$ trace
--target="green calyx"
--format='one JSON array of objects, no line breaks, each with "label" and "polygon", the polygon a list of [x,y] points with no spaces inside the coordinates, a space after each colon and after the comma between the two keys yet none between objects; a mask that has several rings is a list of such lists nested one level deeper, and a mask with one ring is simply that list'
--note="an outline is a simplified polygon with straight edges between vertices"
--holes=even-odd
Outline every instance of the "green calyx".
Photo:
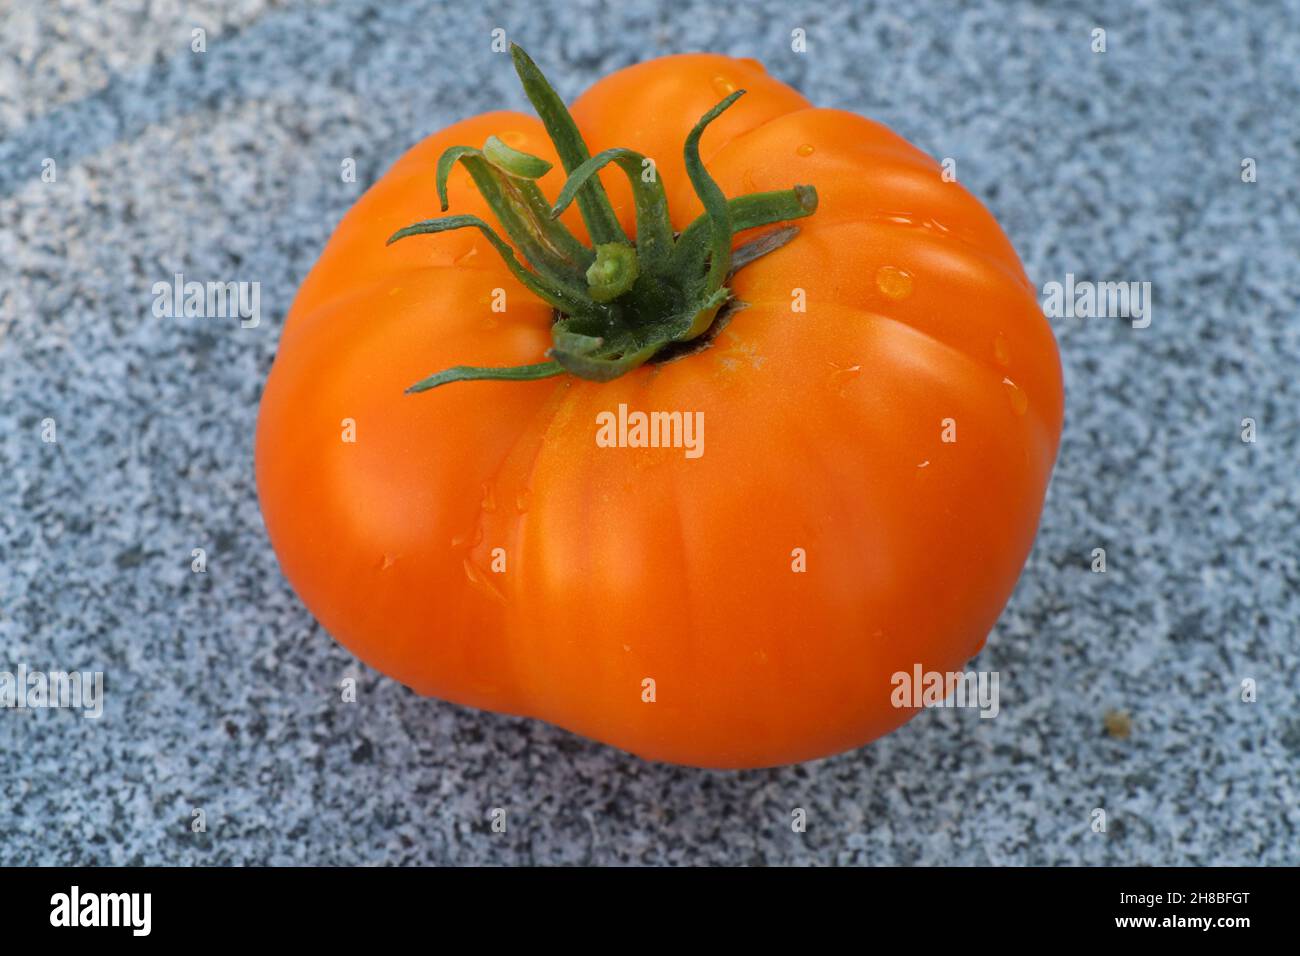
[{"label": "green calyx", "polygon": [[[428,220],[400,229],[387,241],[469,227],[481,230],[519,281],[557,311],[546,362],[506,368],[456,366],[428,377],[406,390],[415,393],[460,380],[531,380],[567,373],[598,382],[613,380],[645,363],[670,346],[703,336],[731,295],[725,281],[738,269],[791,240],[798,230],[793,225],[774,230],[732,251],[735,232],[807,216],[817,209],[817,194],[812,185],[727,199],[702,164],[698,143],[706,127],[745,92],[737,90],[700,118],[683,145],[687,173],[705,211],[679,235],[674,235],[663,187],[651,160],[628,149],[610,149],[592,157],[563,102],[521,47],[511,46],[515,68],[569,175],[553,207],[534,181],[551,169],[550,162],[512,148],[493,135],[480,149],[460,145],[449,149],[437,161],[436,185],[443,212],[448,209],[447,180],[454,165],[463,164],[514,247],[479,217],[460,215]],[[597,174],[610,163],[619,167],[631,185],[636,210],[636,237],[625,235]],[[595,247],[588,249],[559,221],[559,215],[575,201]],[[529,268],[517,259],[515,249],[527,260]]]}]

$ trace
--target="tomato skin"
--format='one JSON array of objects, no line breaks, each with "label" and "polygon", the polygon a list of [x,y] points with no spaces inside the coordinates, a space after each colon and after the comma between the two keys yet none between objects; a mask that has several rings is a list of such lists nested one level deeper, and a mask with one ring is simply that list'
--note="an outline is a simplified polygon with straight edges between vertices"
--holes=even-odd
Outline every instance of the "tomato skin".
[{"label": "tomato skin", "polygon": [[[466,382],[405,396],[409,384],[450,365],[514,365],[539,361],[549,344],[550,309],[517,283],[478,232],[465,229],[383,246],[393,230],[437,214],[432,168],[443,149],[495,135],[557,164],[538,184],[554,198],[564,177],[538,119],[500,112],[458,123],[415,146],[349,211],[295,300],[262,401],[257,438],[257,481],[266,524],[286,577],[327,630],[368,663],[420,692],[464,704],[539,718],[652,759],[719,768],[770,766],[820,757],[861,745],[899,726],[915,712],[889,703],[894,672],[958,670],[979,650],[1009,596],[1033,541],[1062,426],[1063,395],[1057,347],[1014,251],[989,213],[957,183],[942,181],[938,164],[877,123],[840,111],[816,109],[753,62],[696,53],[650,61],[601,79],[572,108],[592,153],[617,144],[654,156],[679,231],[701,211],[680,160],[686,132],[731,86],[748,92],[704,134],[702,158],[728,197],[812,182],[822,201],[793,242],[739,271],[730,287],[747,304],[703,351],[599,384],[567,376],[533,382]],[[703,412],[704,455],[689,459],[680,448],[598,448],[595,417],[623,404],[634,410]],[[463,169],[450,176],[450,213],[491,216]],[[625,228],[633,228],[630,194],[618,173],[601,174]],[[507,312],[492,312],[494,290],[505,290]],[[794,290],[803,289],[808,311],[793,312]],[[806,555],[806,572],[792,571],[796,548]],[[563,220],[586,242],[574,209]]]}]

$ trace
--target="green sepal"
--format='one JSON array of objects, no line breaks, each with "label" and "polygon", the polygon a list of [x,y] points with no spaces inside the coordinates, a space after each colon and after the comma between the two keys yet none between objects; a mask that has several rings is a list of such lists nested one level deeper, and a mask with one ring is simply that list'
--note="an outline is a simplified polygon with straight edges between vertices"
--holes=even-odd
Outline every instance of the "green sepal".
[{"label": "green sepal", "polygon": [[609,163],[614,162],[624,171],[632,190],[635,204],[637,233],[636,244],[637,254],[648,273],[662,271],[673,249],[673,235],[666,195],[656,169],[650,181],[644,178],[646,163],[651,161],[641,154],[627,149],[616,148],[606,150],[584,162],[569,175],[552,210],[552,217],[558,216],[573,200],[587,182]]},{"label": "green sepal", "polygon": [[552,168],[552,164],[534,155],[513,148],[494,135],[487,138],[481,153],[490,164],[508,175],[529,180],[534,180],[542,177]]},{"label": "green sepal", "polygon": [[445,217],[416,223],[395,232],[387,241],[387,246],[410,236],[432,234],[464,228],[477,228],[494,246],[512,273],[528,288],[545,301],[561,311],[573,311],[586,310],[591,304],[579,290],[549,284],[520,264],[511,247],[485,222],[476,216],[462,215]]},{"label": "green sepal", "polygon": [[[568,109],[533,61],[518,45],[511,44],[511,53],[515,68],[527,95],[545,126],[566,171],[571,173],[590,157],[590,153]],[[627,241],[603,187],[598,178],[586,183],[578,199],[579,208],[593,243]]]},{"label": "green sepal", "polygon": [[405,389],[405,394],[413,394],[429,390],[453,382],[483,380],[532,381],[563,374],[566,370],[553,360],[540,363],[509,367],[483,367],[457,366],[443,370]]}]

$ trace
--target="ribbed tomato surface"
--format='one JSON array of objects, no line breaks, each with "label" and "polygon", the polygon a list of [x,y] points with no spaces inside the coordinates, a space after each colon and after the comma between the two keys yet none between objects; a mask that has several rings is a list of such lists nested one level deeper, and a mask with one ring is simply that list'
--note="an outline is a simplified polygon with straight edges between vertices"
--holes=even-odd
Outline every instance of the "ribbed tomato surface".
[{"label": "ribbed tomato surface", "polygon": [[[265,520],[286,577],[327,630],[365,661],[421,693],[491,710],[530,715],[650,758],[715,767],[752,767],[810,759],[862,745],[913,715],[890,704],[893,673],[959,669],[979,650],[1013,588],[1034,536],[1062,425],[1063,391],[1055,342],[1015,253],[989,212],[931,159],[882,126],[851,113],[815,108],[752,61],[700,54],[652,60],[601,79],[572,108],[591,151],[627,146],[655,159],[679,231],[702,211],[683,169],[682,142],[700,116],[734,88],[749,92],[704,133],[701,155],[728,197],[813,183],[821,203],[792,242],[740,271],[730,285],[743,307],[702,351],[601,384],[566,376],[534,382],[465,382],[410,396],[403,389],[441,367],[538,363],[548,347],[552,310],[517,283],[481,234],[469,229],[384,245],[394,230],[437,213],[433,166],[444,149],[493,135],[558,164],[539,184],[554,199],[565,177],[539,120],[509,111],[474,117],[431,136],[409,151],[346,215],[294,302],[261,404],[256,471]],[[681,448],[599,448],[597,415],[628,410],[703,412],[704,454],[689,458]],[[450,176],[451,212],[491,217],[466,171]],[[601,174],[629,235],[635,226],[628,184],[612,169]],[[571,208],[563,219],[585,241],[581,220]],[[506,311],[493,311],[494,290],[505,290]]]}]

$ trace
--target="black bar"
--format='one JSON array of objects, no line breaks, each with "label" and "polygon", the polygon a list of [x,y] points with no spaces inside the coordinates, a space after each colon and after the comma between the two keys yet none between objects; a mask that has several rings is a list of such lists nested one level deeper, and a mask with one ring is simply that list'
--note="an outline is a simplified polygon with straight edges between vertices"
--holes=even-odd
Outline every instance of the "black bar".
[{"label": "black bar", "polygon": [[[767,921],[806,925],[822,932],[847,932],[865,943],[887,932],[978,933],[974,938],[1041,939],[1046,932],[1070,941],[1099,938],[1186,943],[1193,936],[1232,946],[1256,931],[1283,932],[1294,922],[1289,907],[1297,877],[1296,869],[720,869],[455,869],[52,869],[0,870],[0,910],[6,943],[39,936],[53,941],[74,932],[81,940],[146,938],[178,943],[197,941],[213,944],[251,940],[335,944],[350,938],[371,943],[426,932],[452,939],[452,934],[517,931],[546,935],[562,924],[581,937],[601,924],[635,934],[698,921],[703,925],[729,925],[738,938],[762,929]],[[69,926],[75,885],[80,919],[118,912],[118,926]],[[144,894],[148,894],[148,934],[144,930]]]}]

